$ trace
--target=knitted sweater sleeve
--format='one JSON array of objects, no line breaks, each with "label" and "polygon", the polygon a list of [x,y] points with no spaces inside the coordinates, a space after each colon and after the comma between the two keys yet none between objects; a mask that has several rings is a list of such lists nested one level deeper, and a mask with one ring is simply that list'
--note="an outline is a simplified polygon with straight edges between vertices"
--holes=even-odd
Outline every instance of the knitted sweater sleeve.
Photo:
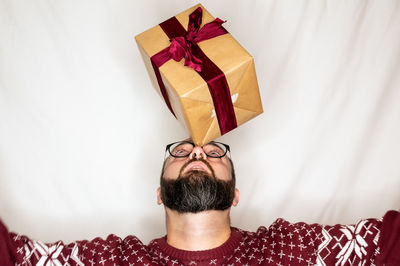
[{"label": "knitted sweater sleeve", "polygon": [[377,265],[400,265],[400,212],[396,211],[390,211],[385,214],[381,226],[381,234],[379,238],[378,245],[380,249],[380,252],[377,257]]},{"label": "knitted sweater sleeve", "polygon": [[266,231],[261,232],[262,228],[259,229],[259,233],[263,236],[263,240],[262,250],[264,254],[265,263],[280,263],[284,265],[294,264],[299,265],[316,265],[320,266],[333,265],[400,265],[400,213],[396,211],[390,211],[381,219],[364,219],[353,225],[335,225],[307,224],[302,222],[293,224],[281,219],[276,220]]},{"label": "knitted sweater sleeve", "polygon": [[7,229],[4,225],[0,219],[0,265],[9,266],[15,265],[14,264],[16,256],[12,241],[10,237]]},{"label": "knitted sweater sleeve", "polygon": [[400,216],[399,212],[394,211],[390,211],[381,219],[364,219],[353,225],[336,225],[332,226],[320,225],[320,243],[318,247],[317,258],[317,265],[400,265]]},{"label": "knitted sweater sleeve", "polygon": [[109,235],[105,240],[98,237],[90,241],[86,240],[73,242],[65,245],[61,240],[51,244],[31,239],[25,236],[9,232],[0,220],[0,265],[4,266],[13,265],[82,265],[119,265],[130,262],[145,261],[149,261],[148,257],[147,247],[138,239],[134,236],[127,236],[124,240],[114,235]]}]

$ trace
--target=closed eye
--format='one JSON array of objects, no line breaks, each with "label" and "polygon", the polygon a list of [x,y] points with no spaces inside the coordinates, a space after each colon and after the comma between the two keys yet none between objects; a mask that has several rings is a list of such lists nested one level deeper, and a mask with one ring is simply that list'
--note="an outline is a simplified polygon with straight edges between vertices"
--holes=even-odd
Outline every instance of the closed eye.
[{"label": "closed eye", "polygon": [[208,151],[208,155],[215,156],[221,156],[221,153],[218,151],[214,150],[209,152]]},{"label": "closed eye", "polygon": [[175,151],[175,155],[182,156],[180,155],[185,155],[189,153],[188,151],[182,149],[180,150]]}]

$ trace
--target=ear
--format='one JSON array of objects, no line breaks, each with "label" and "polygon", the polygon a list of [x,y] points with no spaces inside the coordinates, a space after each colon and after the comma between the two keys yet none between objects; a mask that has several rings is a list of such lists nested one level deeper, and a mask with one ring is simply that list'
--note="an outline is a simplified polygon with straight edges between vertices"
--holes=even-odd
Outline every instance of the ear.
[{"label": "ear", "polygon": [[159,205],[163,204],[161,197],[161,189],[159,186],[157,189],[157,204]]},{"label": "ear", "polygon": [[238,205],[239,201],[239,191],[236,187],[235,189],[235,193],[234,198],[232,204],[232,206],[236,207]]}]

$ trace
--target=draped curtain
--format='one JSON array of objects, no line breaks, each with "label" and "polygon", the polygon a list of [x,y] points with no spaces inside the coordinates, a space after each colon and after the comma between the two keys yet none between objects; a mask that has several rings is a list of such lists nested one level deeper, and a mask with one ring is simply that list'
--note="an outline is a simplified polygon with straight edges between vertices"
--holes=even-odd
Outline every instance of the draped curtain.
[{"label": "draped curtain", "polygon": [[[66,242],[116,234],[122,237],[133,233],[145,242],[165,234],[164,207],[156,205],[156,197],[165,145],[188,136],[152,87],[134,39],[135,35],[198,3],[194,1],[106,1],[46,1],[0,0],[0,216],[10,230],[48,242],[59,240]],[[230,144],[240,193],[240,204],[231,211],[231,225],[252,231],[262,225],[267,226],[277,218],[282,217],[292,222],[301,221],[326,224],[353,223],[362,218],[381,217],[387,209],[400,209],[400,2],[396,0],[374,1],[271,1],[212,0],[199,2],[213,15],[227,21],[224,26],[254,57],[264,110],[263,114],[218,139]]]}]

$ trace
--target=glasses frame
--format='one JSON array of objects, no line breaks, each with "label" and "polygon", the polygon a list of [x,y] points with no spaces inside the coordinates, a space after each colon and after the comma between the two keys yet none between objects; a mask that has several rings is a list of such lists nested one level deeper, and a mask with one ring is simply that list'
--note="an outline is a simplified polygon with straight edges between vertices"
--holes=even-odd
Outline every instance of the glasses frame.
[{"label": "glasses frame", "polygon": [[[189,155],[179,156],[173,155],[170,150],[170,147],[178,143],[187,143],[192,145],[193,147],[193,148],[197,146],[192,142],[188,141],[176,141],[178,142],[174,142],[167,145],[166,146],[165,152],[167,152],[168,150],[169,155],[175,158],[184,158],[189,157],[191,153],[187,154]],[[212,141],[212,142],[207,143],[206,145],[209,144],[218,144],[223,145],[226,149],[225,153],[221,156],[215,156],[209,155],[205,153],[208,156],[206,157],[215,158],[221,158],[225,156],[229,153],[230,155],[230,146],[226,144],[225,143]],[[200,147],[203,148],[203,147],[204,146]]]}]

